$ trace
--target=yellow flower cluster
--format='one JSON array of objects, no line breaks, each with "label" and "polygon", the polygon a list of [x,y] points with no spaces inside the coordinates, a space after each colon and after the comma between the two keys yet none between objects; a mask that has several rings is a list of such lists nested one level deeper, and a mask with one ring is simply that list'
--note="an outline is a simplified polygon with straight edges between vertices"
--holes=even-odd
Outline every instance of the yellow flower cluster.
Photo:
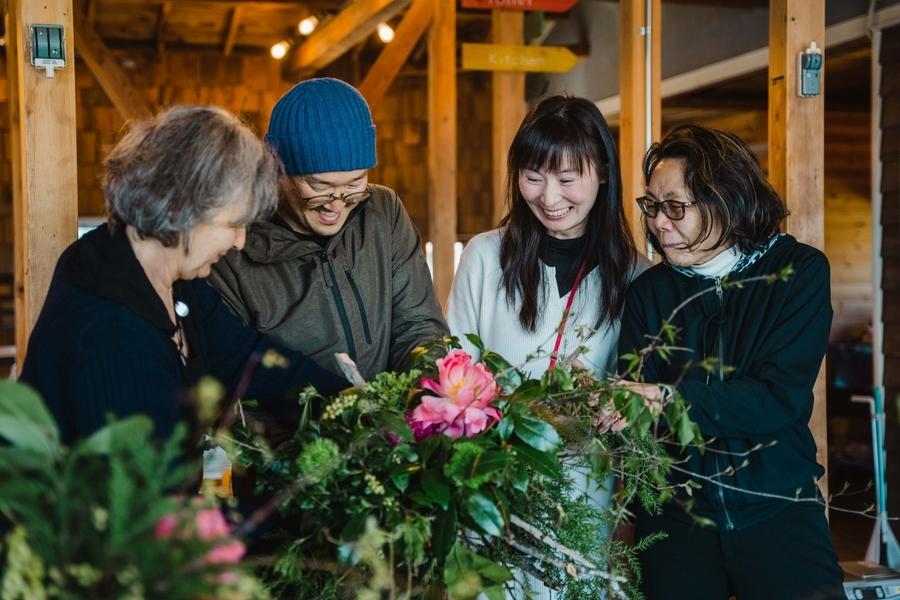
[{"label": "yellow flower cluster", "polygon": [[354,406],[358,400],[358,396],[355,394],[340,395],[338,398],[324,409],[322,420],[330,420],[338,418],[344,411]]},{"label": "yellow flower cluster", "polygon": [[367,473],[364,477],[367,485],[367,489],[372,493],[376,495],[385,495],[385,488],[378,479],[378,478],[371,474]]}]

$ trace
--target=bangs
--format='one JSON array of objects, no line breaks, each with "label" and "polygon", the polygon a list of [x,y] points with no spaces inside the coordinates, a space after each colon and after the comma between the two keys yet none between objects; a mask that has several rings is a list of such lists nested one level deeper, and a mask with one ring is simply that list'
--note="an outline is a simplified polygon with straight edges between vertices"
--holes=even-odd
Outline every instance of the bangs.
[{"label": "bangs", "polygon": [[[525,169],[538,171],[544,169],[553,172],[558,172],[564,169],[571,169],[577,171],[579,175],[583,174],[585,165],[593,163],[593,157],[602,157],[606,161],[606,156],[599,139],[592,139],[583,128],[575,127],[573,122],[561,116],[554,118],[546,118],[535,122],[534,126],[523,132],[518,146],[512,158],[519,170]],[[600,172],[605,165],[596,164],[595,168]]]}]

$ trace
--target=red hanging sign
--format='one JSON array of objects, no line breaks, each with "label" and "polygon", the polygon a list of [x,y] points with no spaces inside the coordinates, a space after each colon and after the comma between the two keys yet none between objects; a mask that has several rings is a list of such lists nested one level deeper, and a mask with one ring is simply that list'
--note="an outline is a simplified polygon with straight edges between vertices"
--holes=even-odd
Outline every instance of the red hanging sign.
[{"label": "red hanging sign", "polygon": [[528,11],[542,11],[552,13],[561,13],[569,11],[577,2],[577,0],[461,0],[462,7],[472,9],[505,10]]}]

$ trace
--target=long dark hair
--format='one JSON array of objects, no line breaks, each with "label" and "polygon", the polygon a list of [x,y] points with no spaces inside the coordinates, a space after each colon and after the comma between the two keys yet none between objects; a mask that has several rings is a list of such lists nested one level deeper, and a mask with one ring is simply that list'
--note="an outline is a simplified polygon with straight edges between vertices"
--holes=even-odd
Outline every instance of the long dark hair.
[{"label": "long dark hair", "polygon": [[534,331],[540,315],[538,294],[543,285],[543,270],[539,260],[545,242],[544,227],[534,215],[522,195],[518,183],[520,171],[545,169],[556,172],[567,163],[580,172],[589,164],[593,166],[601,182],[594,205],[588,214],[580,257],[589,267],[598,266],[601,279],[600,315],[596,327],[621,315],[627,283],[636,260],[634,243],[624,216],[619,162],[612,135],[606,122],[596,105],[585,99],[557,95],[547,98],[534,107],[525,118],[512,142],[508,156],[507,201],[510,209],[499,225],[504,228],[500,251],[502,283],[511,307],[521,297],[519,320],[525,330]]},{"label": "long dark hair", "polygon": [[[743,252],[750,252],[765,242],[779,230],[779,225],[788,215],[784,202],[766,179],[756,157],[747,145],[735,134],[692,124],[675,128],[647,151],[643,164],[645,183],[649,185],[654,170],[662,159],[682,159],[684,163],[684,182],[699,210],[701,218],[701,229],[697,239],[690,241],[689,249],[697,248],[711,236],[714,224],[718,224],[721,232],[711,248],[735,245]],[[644,227],[649,240],[660,256],[665,256],[659,241],[647,227],[644,217]]]}]

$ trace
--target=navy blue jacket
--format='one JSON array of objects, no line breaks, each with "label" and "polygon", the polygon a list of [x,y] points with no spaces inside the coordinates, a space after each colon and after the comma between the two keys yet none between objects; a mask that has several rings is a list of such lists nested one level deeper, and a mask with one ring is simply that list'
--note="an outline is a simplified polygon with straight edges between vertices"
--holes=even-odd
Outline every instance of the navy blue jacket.
[{"label": "navy blue jacket", "polygon": [[[703,453],[690,446],[679,467],[725,484],[703,481],[691,499],[680,488],[676,495],[683,501],[693,500],[693,513],[713,519],[721,530],[739,529],[769,518],[788,503],[764,495],[815,497],[818,493],[815,481],[825,473],[816,456],[816,445],[808,425],[813,408],[813,389],[827,346],[832,317],[829,262],[821,252],[784,234],[753,262],[741,268],[740,263],[728,277],[731,282],[778,273],[790,264],[795,274],[787,281],[760,281],[717,289],[716,280],[680,271],[664,263],[653,266],[634,281],[627,293],[619,345],[620,354],[633,352],[648,345],[647,334],[656,335],[677,304],[705,290],[709,291],[685,305],[670,323],[677,328],[676,350],[668,362],[655,353],[646,361],[642,376],[646,382],[674,383],[689,405],[689,413],[706,439],[712,439]],[[734,368],[711,374],[695,365],[706,357],[716,357],[722,365]],[[690,478],[682,472],[671,473],[672,483],[681,483]]]},{"label": "navy blue jacket", "polygon": [[215,377],[231,391],[237,385],[253,352],[275,349],[289,360],[287,366],[246,370],[252,377],[244,396],[275,409],[296,407],[296,391],[310,383],[324,393],[333,393],[349,385],[344,379],[322,369],[300,352],[288,350],[246,326],[228,310],[218,293],[203,279],[176,282],[173,295],[190,309],[182,324],[191,356],[184,365],[172,338],[176,327],[133,252],[122,227],[112,235],[105,224],[71,245],[59,259],[43,309],[31,336],[20,379],[36,388],[59,423],[64,442],[70,443],[107,424],[109,414],[119,417],[143,413],[152,418],[157,436],[169,436],[177,422],[193,413],[185,401],[187,389],[205,374]]}]

